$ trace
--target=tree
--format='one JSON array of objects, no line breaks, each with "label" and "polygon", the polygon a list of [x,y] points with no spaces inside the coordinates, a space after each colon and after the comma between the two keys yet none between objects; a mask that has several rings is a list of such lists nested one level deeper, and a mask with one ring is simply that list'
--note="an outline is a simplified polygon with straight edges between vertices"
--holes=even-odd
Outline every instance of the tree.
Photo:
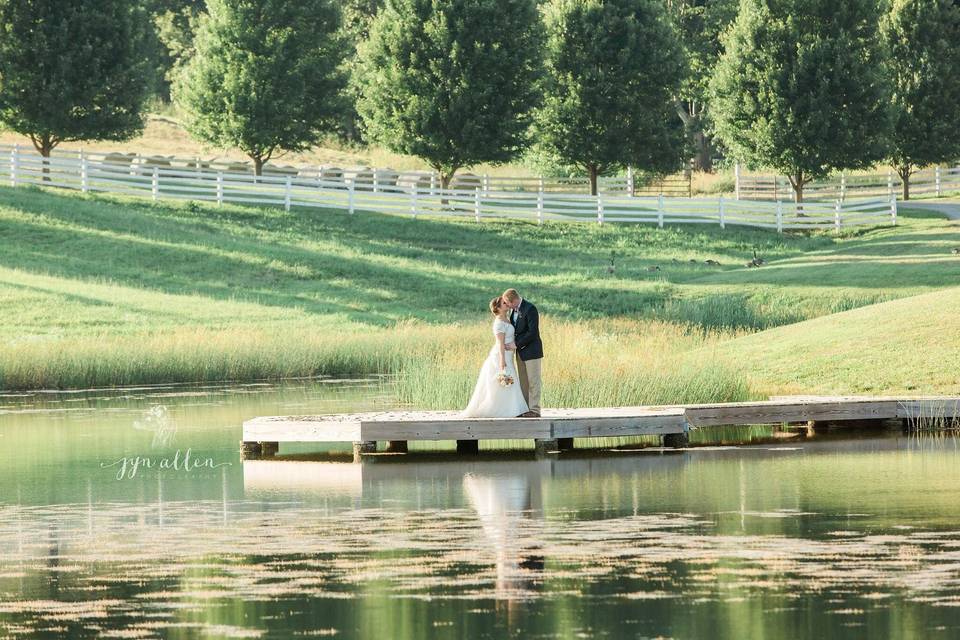
[{"label": "tree", "polygon": [[147,25],[146,15],[138,5],[127,0],[0,0],[0,124],[13,131],[28,136],[39,153],[46,158],[60,142],[92,139],[125,140],[141,132],[144,125],[142,111],[150,82],[150,63],[142,48]]},{"label": "tree", "polygon": [[545,10],[546,32],[546,99],[538,113],[536,131],[542,144],[563,161],[582,167],[589,175],[592,195],[597,193],[597,178],[611,169],[629,164],[650,172],[667,172],[680,167],[683,147],[683,129],[675,113],[674,101],[685,73],[684,54],[676,32],[659,0],[553,0]]},{"label": "tree", "polygon": [[279,151],[301,151],[315,144],[322,134],[332,130],[342,106],[342,48],[338,37],[339,15],[331,0],[208,0],[208,14],[202,17],[194,43],[195,53],[176,79],[174,86],[174,100],[182,108],[187,131],[196,138],[222,148],[238,147],[252,159],[256,175],[261,175],[263,166]]},{"label": "tree", "polygon": [[360,79],[360,47],[369,37],[370,29],[377,14],[384,4],[384,0],[342,0],[340,4],[342,16],[341,33],[348,51],[344,65],[345,71],[349,79],[347,86],[347,107],[343,113],[338,130],[339,137],[346,143],[355,143],[362,141],[363,123],[356,106],[362,94],[362,83]]},{"label": "tree", "polygon": [[699,171],[712,172],[714,147],[709,124],[709,81],[721,52],[720,36],[736,18],[739,0],[668,0],[668,6],[678,26],[687,56],[688,75],[682,86],[676,106],[677,112],[685,126],[693,160],[693,168]]},{"label": "tree", "polygon": [[887,83],[884,78],[882,52],[878,39],[875,0],[742,0],[738,18],[723,40],[725,50],[712,80],[712,112],[717,135],[736,157],[751,164],[768,166],[788,175],[798,203],[803,201],[803,185],[834,170],[868,167],[884,157],[889,128]]},{"label": "tree", "polygon": [[396,0],[387,4],[378,14],[372,26],[369,41],[361,48],[360,79],[362,94],[358,106],[368,137],[396,152],[420,157],[438,172],[444,189],[458,168],[484,162],[502,163],[516,156],[526,143],[531,111],[538,99],[537,82],[540,65],[539,17],[534,0]]},{"label": "tree", "polygon": [[960,155],[960,130],[957,126],[956,114],[960,111],[960,8],[951,0],[893,0],[889,10],[881,19],[880,30],[888,54],[887,63],[893,88],[892,98],[893,122],[889,160],[902,180],[904,200],[908,200],[911,174],[919,167],[955,159]]},{"label": "tree", "polygon": [[169,3],[159,3],[157,8],[162,10],[154,14],[152,20],[155,28],[156,48],[155,61],[158,79],[156,94],[163,100],[168,102],[171,98],[170,92],[176,77],[182,68],[193,56],[194,39],[203,9],[202,3],[186,2],[179,6],[171,7]]}]

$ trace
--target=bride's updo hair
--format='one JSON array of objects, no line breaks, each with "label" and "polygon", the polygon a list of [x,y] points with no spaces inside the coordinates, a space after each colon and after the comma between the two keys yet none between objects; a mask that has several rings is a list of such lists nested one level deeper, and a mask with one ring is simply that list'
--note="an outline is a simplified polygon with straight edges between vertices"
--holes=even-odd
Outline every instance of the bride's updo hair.
[{"label": "bride's updo hair", "polygon": [[502,296],[498,296],[491,300],[489,306],[490,310],[493,315],[498,316],[503,303]]}]

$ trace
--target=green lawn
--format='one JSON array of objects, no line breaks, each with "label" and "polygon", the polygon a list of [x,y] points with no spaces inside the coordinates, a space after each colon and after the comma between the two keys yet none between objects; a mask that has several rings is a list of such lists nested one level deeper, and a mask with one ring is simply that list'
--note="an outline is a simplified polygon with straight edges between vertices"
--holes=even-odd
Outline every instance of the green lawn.
[{"label": "green lawn", "polygon": [[[511,285],[535,301],[545,315],[547,401],[558,405],[738,399],[792,384],[787,374],[764,382],[755,362],[746,370],[731,346],[754,339],[748,357],[758,357],[766,340],[756,331],[960,284],[960,259],[949,251],[960,244],[960,228],[934,215],[903,211],[900,227],[830,233],[780,234],[757,230],[690,226],[614,225],[423,219],[312,209],[283,210],[189,203],[155,204],[141,200],[0,187],[0,385],[10,388],[72,386],[333,374],[399,373],[401,399],[422,406],[462,405],[488,341],[487,300]],[[755,250],[769,263],[758,270],[743,267]]]}]

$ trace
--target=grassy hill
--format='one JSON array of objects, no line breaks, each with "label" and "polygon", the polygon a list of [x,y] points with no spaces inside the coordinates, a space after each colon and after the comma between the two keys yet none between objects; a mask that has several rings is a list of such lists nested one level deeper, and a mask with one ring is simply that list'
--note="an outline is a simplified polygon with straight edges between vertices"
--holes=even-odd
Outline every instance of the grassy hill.
[{"label": "grassy hill", "polygon": [[952,288],[883,303],[773,329],[725,342],[718,348],[721,353],[731,358],[749,378],[752,388],[761,393],[833,394],[840,393],[881,395],[886,394],[954,394],[960,391],[960,372],[957,367],[960,355],[960,288]]},{"label": "grassy hill", "polygon": [[[960,229],[935,216],[906,213],[901,226],[828,234],[777,234],[760,230],[570,224],[400,218],[368,213],[297,209],[290,211],[186,203],[172,204],[32,189],[0,188],[0,367],[0,387],[25,388],[316,375],[399,373],[400,398],[421,406],[457,406],[464,403],[489,340],[486,302],[510,285],[536,301],[545,315],[549,364],[545,371],[546,402],[556,405],[732,400],[792,386],[790,374],[771,361],[770,377],[761,376],[765,338],[758,331],[951,286],[960,274],[960,259],[949,250],[960,245]],[[742,266],[756,251],[769,262],[758,270]]]}]

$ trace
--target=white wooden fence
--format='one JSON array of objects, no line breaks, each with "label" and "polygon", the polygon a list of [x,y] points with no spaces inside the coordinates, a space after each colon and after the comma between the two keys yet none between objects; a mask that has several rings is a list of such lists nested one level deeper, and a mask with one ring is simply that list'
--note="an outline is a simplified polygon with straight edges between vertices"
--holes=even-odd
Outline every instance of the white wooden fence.
[{"label": "white wooden fence", "polygon": [[34,185],[153,198],[280,206],[289,211],[293,207],[337,208],[351,212],[368,211],[411,216],[438,216],[472,218],[478,222],[487,218],[525,219],[542,223],[547,220],[611,223],[619,222],[652,223],[662,227],[668,224],[742,225],[780,230],[794,229],[839,229],[850,226],[896,224],[897,208],[896,198],[807,203],[739,201],[723,197],[707,199],[568,194],[545,191],[501,191],[481,184],[470,188],[443,189],[416,181],[407,184],[397,181],[366,181],[285,175],[256,176],[197,167],[181,168],[146,164],[114,163],[105,154],[86,154],[77,157],[61,156],[46,159],[20,146],[0,146],[0,183],[13,186]]},{"label": "white wooden fence", "polygon": [[[885,173],[851,175],[844,173],[808,183],[804,188],[804,200],[839,200],[843,202],[850,198],[879,197],[895,198],[902,194],[902,182],[897,173],[891,170]],[[735,169],[735,197],[739,200],[792,200],[795,193],[787,177],[769,174],[745,174],[738,164]],[[937,166],[918,171],[911,176],[909,190],[911,197],[917,195],[930,195],[941,197],[951,192],[960,191],[960,166],[950,168]]]}]

